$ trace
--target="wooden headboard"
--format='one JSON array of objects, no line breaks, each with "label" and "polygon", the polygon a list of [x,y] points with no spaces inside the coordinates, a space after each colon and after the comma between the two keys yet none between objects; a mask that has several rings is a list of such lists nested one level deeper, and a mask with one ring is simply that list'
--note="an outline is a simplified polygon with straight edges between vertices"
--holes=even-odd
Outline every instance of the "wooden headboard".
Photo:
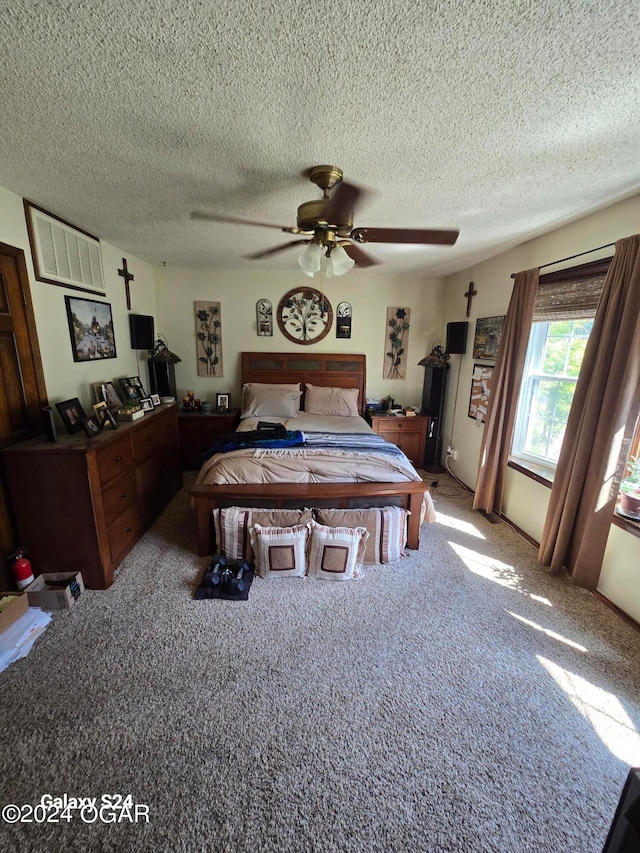
[{"label": "wooden headboard", "polygon": [[304,383],[325,387],[358,388],[359,411],[363,415],[366,407],[366,358],[365,354],[299,353],[242,352],[241,379],[242,384],[250,382],[285,384],[300,382],[304,391]]}]

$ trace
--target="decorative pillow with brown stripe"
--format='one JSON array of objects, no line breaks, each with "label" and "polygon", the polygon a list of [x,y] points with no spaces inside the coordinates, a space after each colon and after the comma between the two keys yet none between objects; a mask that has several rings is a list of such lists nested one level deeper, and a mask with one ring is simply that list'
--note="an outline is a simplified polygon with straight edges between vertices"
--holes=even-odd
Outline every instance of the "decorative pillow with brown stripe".
[{"label": "decorative pillow with brown stripe", "polygon": [[299,524],[306,524],[312,520],[312,513],[310,509],[271,509],[234,506],[212,510],[216,544],[216,552],[223,555],[230,560],[246,559],[250,564],[255,559],[249,533],[250,528],[256,523],[266,527],[274,526],[283,527]]},{"label": "decorative pillow with brown stripe", "polygon": [[311,533],[309,544],[307,564],[307,575],[314,577],[333,580],[342,580],[360,578],[366,543],[370,533],[363,527],[329,527],[313,521],[309,525]]},{"label": "decorative pillow with brown stripe", "polygon": [[287,577],[304,577],[306,569],[306,546],[309,533],[309,525],[296,525],[289,527],[265,527],[256,523],[250,530],[251,541],[255,556],[255,569],[262,578]]},{"label": "decorative pillow with brown stripe", "polygon": [[370,509],[317,509],[315,514],[317,522],[332,527],[365,527],[370,534],[366,544],[364,563],[371,564],[395,562],[404,556],[407,536],[406,532],[408,511],[399,507],[390,506]]}]

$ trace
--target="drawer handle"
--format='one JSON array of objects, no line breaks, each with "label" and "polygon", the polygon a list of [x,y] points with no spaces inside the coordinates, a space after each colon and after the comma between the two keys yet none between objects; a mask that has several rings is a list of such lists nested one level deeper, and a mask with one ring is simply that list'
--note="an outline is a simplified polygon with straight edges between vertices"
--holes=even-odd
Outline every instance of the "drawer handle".
[{"label": "drawer handle", "polygon": [[122,461],[122,457],[121,455],[117,455],[115,458],[115,461],[118,462]]},{"label": "drawer handle", "polygon": [[124,499],[125,498],[129,495],[128,494],[127,492],[122,492],[120,495],[120,497]]},{"label": "drawer handle", "polygon": [[131,527],[127,527],[124,531],[128,533],[132,531],[132,528]]}]

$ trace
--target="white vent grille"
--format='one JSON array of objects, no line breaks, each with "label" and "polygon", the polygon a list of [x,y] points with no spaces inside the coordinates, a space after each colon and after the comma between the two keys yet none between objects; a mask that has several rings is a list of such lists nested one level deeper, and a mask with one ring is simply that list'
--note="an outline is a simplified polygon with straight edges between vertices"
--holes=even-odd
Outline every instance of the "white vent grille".
[{"label": "white vent grille", "polygon": [[105,288],[103,275],[100,242],[33,207],[29,207],[32,229],[35,240],[36,260],[36,272],[39,279],[53,281],[61,284],[105,293]]}]

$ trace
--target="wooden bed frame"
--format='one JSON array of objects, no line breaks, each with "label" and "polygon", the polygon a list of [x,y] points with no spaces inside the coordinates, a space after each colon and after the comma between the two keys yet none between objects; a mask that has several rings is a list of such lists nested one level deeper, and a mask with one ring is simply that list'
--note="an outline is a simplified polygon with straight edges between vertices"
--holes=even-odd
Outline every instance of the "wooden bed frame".
[{"label": "wooden bed frame", "polygon": [[[346,508],[350,500],[365,498],[401,498],[404,506],[411,514],[408,520],[407,545],[411,550],[419,547],[422,498],[428,487],[425,482],[407,481],[403,482],[385,482],[285,484],[197,485],[190,490],[197,516],[197,549],[200,556],[210,555],[213,550],[213,530],[211,510],[222,505],[227,506],[239,501],[244,505],[273,505],[281,507],[294,501],[302,506],[313,506],[316,501],[332,500],[334,508]],[[366,403],[366,356],[362,354],[298,353],[266,353],[243,352],[241,366],[241,383],[254,382],[285,384],[300,382],[304,390],[304,383],[327,387],[358,388],[360,413],[364,414]]]}]

